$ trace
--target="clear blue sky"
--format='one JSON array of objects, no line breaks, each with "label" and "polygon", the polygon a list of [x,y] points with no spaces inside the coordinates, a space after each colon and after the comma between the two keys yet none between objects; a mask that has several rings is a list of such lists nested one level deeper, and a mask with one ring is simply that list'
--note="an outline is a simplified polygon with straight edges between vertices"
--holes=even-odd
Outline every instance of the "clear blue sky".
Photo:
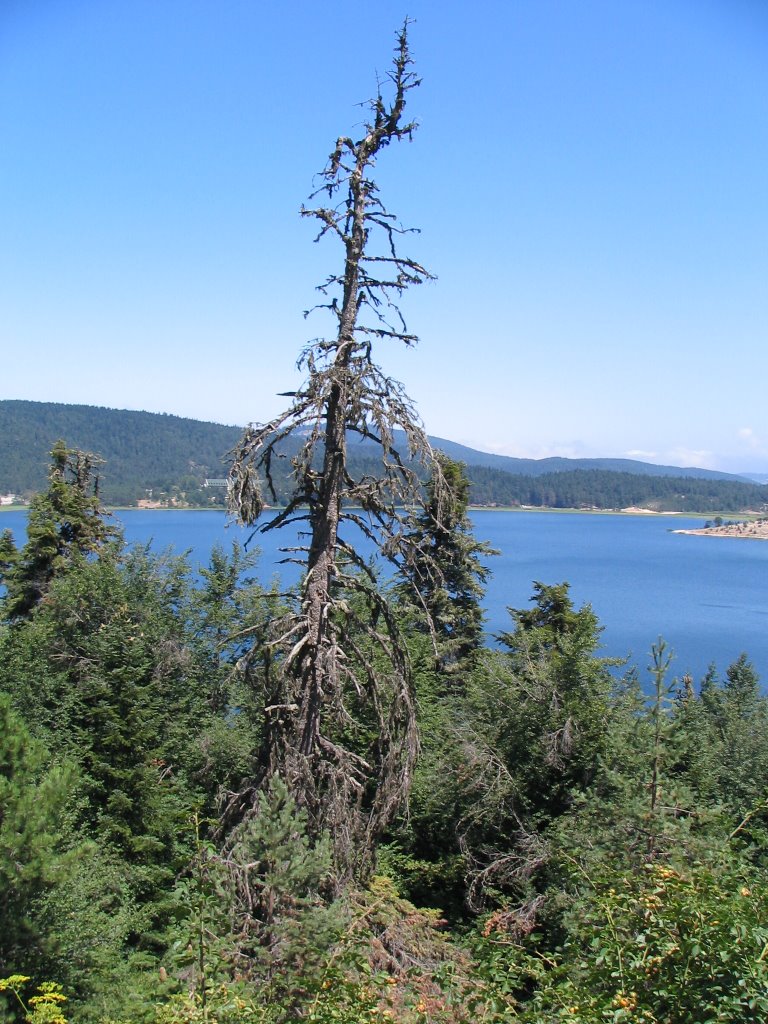
[{"label": "clear blue sky", "polygon": [[411,45],[423,82],[409,109],[422,125],[412,143],[388,149],[378,163],[383,198],[404,223],[422,228],[409,248],[439,279],[403,299],[409,327],[422,338],[417,350],[380,349],[380,361],[411,393],[429,432],[483,449],[515,455],[626,456],[732,470],[768,470],[768,2],[757,0],[458,0],[275,2],[253,0],[1,0],[0,16],[0,396],[143,409],[229,423],[268,419],[286,403],[275,395],[296,385],[295,360],[304,343],[329,325],[302,319],[318,282],[340,262],[332,241],[313,246],[313,225],[297,215],[338,134],[354,134],[377,73],[387,71],[396,29],[406,14],[412,16]]}]

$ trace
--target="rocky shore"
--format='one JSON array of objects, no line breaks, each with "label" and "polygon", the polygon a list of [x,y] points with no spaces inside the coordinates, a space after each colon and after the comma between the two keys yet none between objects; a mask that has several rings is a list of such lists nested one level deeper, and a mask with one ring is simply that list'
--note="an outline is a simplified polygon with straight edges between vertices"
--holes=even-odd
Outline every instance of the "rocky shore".
[{"label": "rocky shore", "polygon": [[720,526],[705,527],[698,529],[679,529],[672,532],[683,534],[718,537],[726,537],[759,540],[768,540],[768,519],[763,518],[756,520],[724,524]]}]

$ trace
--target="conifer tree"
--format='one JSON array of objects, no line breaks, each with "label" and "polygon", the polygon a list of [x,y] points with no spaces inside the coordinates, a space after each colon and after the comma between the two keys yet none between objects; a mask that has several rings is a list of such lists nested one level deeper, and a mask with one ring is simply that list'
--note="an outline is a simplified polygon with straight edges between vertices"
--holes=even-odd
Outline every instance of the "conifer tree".
[{"label": "conifer tree", "polygon": [[717,746],[717,788],[721,800],[738,814],[743,814],[765,798],[765,779],[768,772],[768,700],[761,694],[759,677],[746,654],[742,654],[727,668],[725,678],[719,685],[710,683],[702,692],[702,699]]},{"label": "conifer tree", "polygon": [[411,541],[410,559],[406,567],[407,581],[400,589],[406,596],[415,590],[417,602],[425,613],[423,620],[432,633],[438,672],[452,672],[478,652],[482,644],[484,614],[480,604],[489,570],[480,559],[496,553],[489,545],[475,540],[467,513],[470,485],[465,466],[440,452],[435,452],[435,460],[439,470],[439,478],[433,473],[428,481],[425,505],[418,517]]},{"label": "conifer tree", "polygon": [[552,827],[597,780],[609,742],[610,701],[613,684],[608,668],[615,660],[598,657],[601,627],[590,606],[574,607],[567,583],[552,585],[535,582],[531,609],[509,609],[516,627],[498,636],[507,652],[487,652],[483,673],[476,673],[468,702],[469,727],[465,746],[467,789],[464,815],[457,827],[467,862],[470,906],[480,908],[489,894],[525,894],[523,917],[530,914],[538,895],[530,886],[549,859],[547,835]]},{"label": "conifer tree", "polygon": [[499,640],[509,650],[508,663],[517,686],[526,695],[527,711],[516,739],[518,750],[509,761],[520,766],[540,761],[542,772],[533,772],[528,782],[537,803],[552,809],[568,800],[568,792],[575,784],[582,788],[593,778],[606,736],[607,707],[612,685],[608,667],[617,661],[598,657],[602,628],[590,605],[575,609],[569,593],[569,583],[547,585],[537,581],[534,585],[533,607],[529,609],[508,609],[515,623],[515,630],[499,634]]},{"label": "conifer tree", "polygon": [[63,837],[60,825],[62,811],[72,791],[74,773],[70,767],[46,767],[46,750],[32,738],[24,722],[12,709],[10,699],[0,692],[0,922],[0,974],[30,967],[39,954],[43,939],[34,922],[33,908],[48,888],[62,879],[65,862]]},{"label": "conifer tree", "polygon": [[98,550],[115,533],[108,526],[99,500],[97,470],[101,460],[96,455],[69,448],[60,439],[51,452],[51,463],[48,488],[34,496],[30,505],[27,529],[27,544],[18,552],[8,537],[3,539],[0,557],[0,581],[7,589],[4,605],[4,616],[13,621],[29,615],[44,596],[54,576],[65,568],[76,554],[88,555]]}]

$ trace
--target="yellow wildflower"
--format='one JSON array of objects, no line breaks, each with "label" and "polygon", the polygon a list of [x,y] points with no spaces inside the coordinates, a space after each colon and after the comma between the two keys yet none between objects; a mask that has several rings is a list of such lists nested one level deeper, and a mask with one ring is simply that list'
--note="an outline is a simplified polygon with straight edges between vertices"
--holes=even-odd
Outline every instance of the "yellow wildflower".
[{"label": "yellow wildflower", "polygon": [[21,987],[31,979],[27,976],[21,975],[12,975],[7,978],[0,980],[0,991],[15,990]]}]

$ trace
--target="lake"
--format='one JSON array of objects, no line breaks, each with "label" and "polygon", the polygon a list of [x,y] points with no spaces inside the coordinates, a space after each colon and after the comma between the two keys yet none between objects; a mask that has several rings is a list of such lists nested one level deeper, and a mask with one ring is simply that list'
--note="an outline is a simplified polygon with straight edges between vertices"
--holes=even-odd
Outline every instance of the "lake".
[{"label": "lake", "polygon": [[[502,553],[489,560],[491,571],[485,603],[489,635],[509,627],[507,608],[527,606],[535,579],[549,584],[569,581],[575,604],[590,603],[603,626],[603,654],[627,657],[645,673],[652,644],[662,635],[676,655],[671,668],[678,677],[689,670],[698,681],[713,660],[721,672],[745,650],[765,683],[768,674],[768,542],[677,535],[672,529],[701,526],[701,520],[683,517],[527,512],[474,511],[471,515],[477,539],[485,540]],[[189,551],[193,564],[206,563],[212,546],[245,540],[251,532],[229,523],[222,512],[128,510],[118,513],[129,542],[151,543],[155,550]],[[290,543],[283,534],[256,535],[252,543],[262,551],[258,574],[266,584],[277,574],[287,584],[298,578],[296,566],[278,566],[280,544]],[[0,529],[11,528],[19,540],[23,540],[25,513],[7,512],[0,515]]]}]

